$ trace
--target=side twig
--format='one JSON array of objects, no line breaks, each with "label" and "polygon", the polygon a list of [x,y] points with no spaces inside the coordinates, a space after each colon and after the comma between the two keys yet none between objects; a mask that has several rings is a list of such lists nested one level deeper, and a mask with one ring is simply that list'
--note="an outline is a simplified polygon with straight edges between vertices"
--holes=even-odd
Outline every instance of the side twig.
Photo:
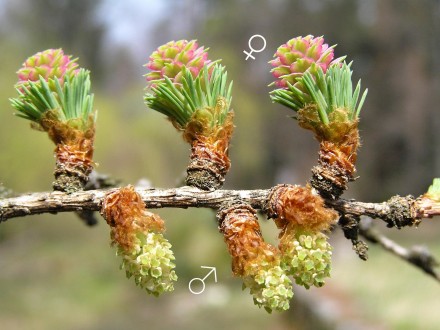
[{"label": "side twig", "polygon": [[440,282],[440,274],[434,269],[440,265],[440,264],[427,248],[423,246],[416,245],[408,249],[398,244],[382,234],[374,228],[371,219],[365,219],[359,223],[359,234],[372,243],[380,245],[384,249],[420,269],[432,277],[437,281]]}]

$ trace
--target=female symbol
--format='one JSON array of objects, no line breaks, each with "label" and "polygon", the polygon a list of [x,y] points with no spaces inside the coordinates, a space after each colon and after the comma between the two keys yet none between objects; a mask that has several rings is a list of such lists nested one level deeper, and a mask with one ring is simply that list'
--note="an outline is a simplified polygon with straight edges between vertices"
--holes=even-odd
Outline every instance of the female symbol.
[{"label": "female symbol", "polygon": [[[250,47],[250,52],[248,52],[245,50],[243,51],[247,56],[245,60],[249,60],[248,59],[250,56],[253,60],[254,59],[256,58],[252,55],[251,55],[253,52],[258,53],[263,51],[266,47],[266,41],[264,37],[260,35],[254,35],[249,39],[248,43],[249,49]],[[261,49],[257,50],[254,49],[251,44],[253,39],[258,37],[262,39],[263,41],[263,45]]]}]

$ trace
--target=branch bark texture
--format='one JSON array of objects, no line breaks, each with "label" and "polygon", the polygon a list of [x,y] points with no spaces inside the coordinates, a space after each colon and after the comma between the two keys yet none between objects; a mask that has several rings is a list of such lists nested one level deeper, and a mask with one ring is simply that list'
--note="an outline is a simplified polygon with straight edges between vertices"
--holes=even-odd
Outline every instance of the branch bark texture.
[{"label": "branch bark texture", "polygon": [[[29,215],[47,213],[53,213],[90,210],[91,211],[100,211],[103,200],[106,194],[115,189],[99,189],[97,190],[82,191],[69,194],[58,192],[41,192],[24,195],[12,198],[0,199],[0,222],[12,218]],[[170,189],[138,189],[147,208],[180,208],[199,207],[216,209],[225,203],[237,200],[245,201],[257,209],[261,209],[266,200],[270,190],[218,190],[210,192],[187,186]]]},{"label": "branch bark texture", "polygon": [[[217,209],[226,203],[237,201],[246,202],[256,209],[265,210],[266,205],[271,189],[247,190],[217,190],[208,192],[191,187],[185,186],[171,189],[158,189],[154,188],[144,189],[137,189],[145,203],[147,208],[182,208],[197,207]],[[13,218],[29,215],[48,213],[56,214],[62,212],[99,211],[106,194],[118,188],[100,189],[76,192],[69,194],[61,192],[40,192],[22,195],[17,197],[0,199],[0,222]],[[328,206],[343,214],[363,215],[384,220],[388,225],[399,227],[416,224],[424,217],[431,217],[440,214],[440,208],[434,208],[426,202],[422,203],[410,196],[405,197],[395,196],[388,201],[381,203],[368,203],[342,199],[334,200],[325,200]],[[425,208],[429,208],[429,212]]]}]

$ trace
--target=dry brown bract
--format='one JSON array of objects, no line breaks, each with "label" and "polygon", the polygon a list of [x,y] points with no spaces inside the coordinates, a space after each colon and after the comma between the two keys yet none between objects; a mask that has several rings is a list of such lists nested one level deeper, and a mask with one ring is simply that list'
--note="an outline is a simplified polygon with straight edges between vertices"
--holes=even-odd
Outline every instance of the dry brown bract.
[{"label": "dry brown bract", "polygon": [[[184,135],[184,139],[192,145],[191,151],[190,162],[187,169],[187,184],[191,186],[195,186],[201,189],[206,190],[218,189],[223,183],[231,164],[228,154],[229,143],[233,130],[233,112],[229,112],[223,126],[216,126],[211,129],[207,127],[203,129],[199,127],[201,123],[196,121],[191,121],[185,130]],[[204,125],[209,125],[209,123],[204,123]],[[197,122],[197,125],[192,124]]]},{"label": "dry brown bract", "polygon": [[[54,173],[55,181],[53,184],[54,190],[63,191],[69,193],[82,190],[87,182],[94,165],[93,161],[94,141],[95,131],[93,119],[91,117],[86,125],[79,118],[77,123],[73,120],[69,122],[62,122],[57,119],[55,113],[48,111],[42,119],[40,123],[40,128],[48,133],[49,138],[56,144],[55,152],[56,162],[56,168]],[[90,128],[83,130],[74,128],[76,123],[79,126],[85,125]]]},{"label": "dry brown bract", "polygon": [[335,224],[338,218],[338,213],[332,209],[327,208],[322,197],[312,191],[311,187],[308,186],[304,187],[291,185],[278,185],[272,189],[268,199],[267,208],[267,213],[269,218],[274,218],[277,227],[282,230],[279,237],[282,237],[289,224],[294,228],[315,232],[328,230],[332,224]]},{"label": "dry brown bract", "polygon": [[164,232],[164,221],[157,215],[151,212],[147,211],[144,203],[141,197],[135,190],[133,186],[128,186],[116,190],[109,193],[105,198],[102,206],[101,213],[111,228],[111,232],[112,244],[119,244],[125,251],[130,251],[136,241],[136,233],[149,231]]},{"label": "dry brown bract", "polygon": [[279,255],[279,251],[274,247],[263,240],[260,229],[256,212],[250,205],[241,203],[221,209],[217,215],[220,224],[219,228],[224,237],[226,243],[230,254],[232,258],[232,270],[235,276],[255,275],[260,266],[269,262],[274,261]]}]

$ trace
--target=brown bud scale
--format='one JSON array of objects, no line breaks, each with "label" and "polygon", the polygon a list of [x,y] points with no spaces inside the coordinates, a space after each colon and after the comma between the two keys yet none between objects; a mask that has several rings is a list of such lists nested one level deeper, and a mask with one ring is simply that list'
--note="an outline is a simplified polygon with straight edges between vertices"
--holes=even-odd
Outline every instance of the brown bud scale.
[{"label": "brown bud scale", "polygon": [[232,270],[235,276],[240,276],[255,275],[262,263],[273,262],[279,257],[279,253],[277,249],[263,240],[260,229],[256,212],[250,205],[244,204],[237,204],[221,209],[217,215],[219,222],[219,230],[224,235],[224,239],[232,259]]},{"label": "brown bud scale", "polygon": [[266,209],[268,217],[273,218],[278,228],[281,229],[280,237],[282,237],[289,224],[291,227],[314,232],[328,230],[332,224],[336,222],[338,217],[338,213],[332,209],[326,208],[324,199],[313,191],[310,186],[304,187],[284,184],[276,186],[273,188],[268,198]]},{"label": "brown bud scale", "polygon": [[88,181],[88,177],[92,170],[94,164],[92,160],[93,154],[93,140],[84,139],[74,144],[58,144],[55,149],[56,163],[56,168],[54,173],[55,181],[53,184],[54,190],[63,191],[70,193],[71,192],[82,190]]},{"label": "brown bud scale", "polygon": [[[184,133],[184,139],[192,144],[190,163],[187,168],[187,177],[186,181],[187,185],[196,187],[205,190],[214,190],[220,188],[224,181],[231,164],[228,154],[229,143],[233,129],[233,113],[229,112],[223,126],[216,126],[212,129],[208,128],[200,128],[201,122],[190,122]],[[204,125],[209,125],[209,123],[204,123]]]},{"label": "brown bud scale", "polygon": [[354,175],[356,171],[355,164],[357,156],[357,150],[359,146],[359,137],[357,125],[353,125],[347,135],[346,135],[337,142],[326,141],[324,140],[320,142],[320,146],[318,166],[315,166],[312,170],[313,176],[311,182],[312,186],[320,192],[325,197],[334,199],[339,198],[343,191],[347,189],[347,183],[355,179]]},{"label": "brown bud scale", "polygon": [[[45,113],[39,124],[39,128],[47,132],[49,137],[56,145],[55,151],[56,163],[56,168],[54,173],[55,179],[53,186],[54,190],[70,193],[83,189],[88,180],[88,176],[92,171],[94,164],[92,160],[94,148],[93,147],[95,131],[94,122],[92,115],[86,123],[81,119],[73,119],[66,122],[62,122],[57,118],[56,110],[52,110]],[[78,127],[87,127],[84,129],[79,129]]]},{"label": "brown bud scale", "polygon": [[414,204],[415,212],[414,212],[416,215],[418,219],[425,218],[431,218],[436,215],[440,214],[440,201],[432,199],[428,194],[424,194],[418,198],[417,199]]},{"label": "brown bud scale", "polygon": [[225,179],[224,179],[230,167],[230,161],[227,153],[227,149],[221,148],[220,150],[215,144],[209,143],[212,141],[202,141],[206,139],[200,139],[193,142],[192,146],[190,159],[191,159],[190,163],[187,168],[187,184],[191,186],[195,186],[201,189],[206,190],[217,189],[221,187]]},{"label": "brown bud scale", "polygon": [[136,240],[136,232],[145,232],[149,231],[164,232],[164,221],[157,215],[147,210],[140,194],[136,192],[132,185],[114,190],[107,194],[103,202],[101,213],[111,228],[111,235],[113,244],[118,244],[127,251],[130,251]]}]

